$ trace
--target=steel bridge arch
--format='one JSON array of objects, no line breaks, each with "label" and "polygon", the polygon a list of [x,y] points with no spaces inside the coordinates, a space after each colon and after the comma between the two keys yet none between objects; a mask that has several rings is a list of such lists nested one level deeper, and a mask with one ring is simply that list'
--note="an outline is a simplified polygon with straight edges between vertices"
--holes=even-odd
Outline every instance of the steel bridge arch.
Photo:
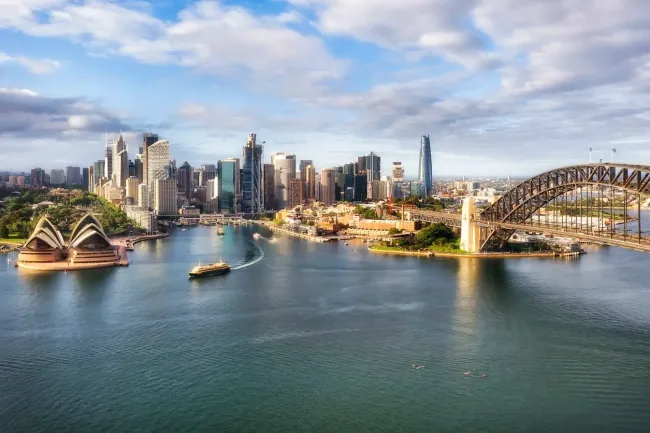
[{"label": "steel bridge arch", "polygon": [[[582,187],[608,187],[626,191],[633,194],[650,194],[650,166],[627,164],[602,163],[568,166],[548,171],[535,176],[517,185],[483,211],[479,216],[479,220],[494,223],[522,223],[531,217],[537,210],[557,198],[567,193]],[[486,239],[482,244],[481,250],[491,247],[496,243],[504,244],[514,231],[500,228],[489,231]]]}]

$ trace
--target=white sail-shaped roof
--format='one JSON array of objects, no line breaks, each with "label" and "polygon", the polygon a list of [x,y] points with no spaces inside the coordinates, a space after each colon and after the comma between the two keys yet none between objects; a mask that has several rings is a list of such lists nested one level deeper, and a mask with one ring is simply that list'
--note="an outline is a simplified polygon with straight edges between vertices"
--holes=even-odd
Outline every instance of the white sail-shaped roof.
[{"label": "white sail-shaped roof", "polygon": [[82,245],[83,242],[94,236],[102,244],[107,247],[108,247],[112,244],[106,235],[99,221],[92,214],[88,213],[78,221],[73,229],[68,244],[69,248],[76,248]]},{"label": "white sail-shaped roof", "polygon": [[47,218],[42,216],[29,239],[24,243],[25,247],[29,247],[32,242],[38,239],[46,244],[51,248],[56,249],[64,249],[64,241],[61,234]]}]

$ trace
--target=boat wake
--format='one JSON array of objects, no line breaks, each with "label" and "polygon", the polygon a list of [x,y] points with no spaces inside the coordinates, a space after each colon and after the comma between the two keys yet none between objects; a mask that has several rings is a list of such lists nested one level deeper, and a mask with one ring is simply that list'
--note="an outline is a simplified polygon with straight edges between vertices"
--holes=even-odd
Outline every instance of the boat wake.
[{"label": "boat wake", "polygon": [[253,243],[252,243],[258,250],[259,254],[256,254],[256,256],[252,258],[252,260],[245,262],[242,264],[233,266],[231,269],[233,270],[237,270],[245,268],[251,266],[256,263],[260,261],[264,258],[264,252],[257,244]]}]

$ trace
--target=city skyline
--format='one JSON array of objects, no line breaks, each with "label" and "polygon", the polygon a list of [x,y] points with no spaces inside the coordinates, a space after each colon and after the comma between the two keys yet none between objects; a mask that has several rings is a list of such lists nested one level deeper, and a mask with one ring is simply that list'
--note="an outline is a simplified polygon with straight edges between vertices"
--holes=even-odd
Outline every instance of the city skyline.
[{"label": "city skyline", "polygon": [[[0,53],[0,102],[6,111],[0,127],[1,170],[26,171],[35,165],[80,166],[90,158],[105,131],[123,131],[126,142],[135,143],[140,132],[154,130],[169,140],[179,161],[215,161],[239,154],[240,136],[254,130],[269,152],[282,151],[318,161],[325,167],[335,165],[346,154],[361,154],[369,148],[389,160],[400,160],[409,174],[417,170],[418,159],[410,150],[420,135],[429,133],[433,144],[433,172],[442,175],[532,175],[554,167],[586,161],[589,147],[594,149],[594,161],[608,160],[611,146],[617,147],[619,160],[649,161],[646,118],[650,115],[646,59],[650,46],[638,43],[634,31],[650,17],[650,4],[633,0],[623,0],[613,9],[604,3],[581,9],[579,2],[533,4],[530,0],[510,4],[504,0],[468,2],[364,2],[305,0],[242,2],[125,2],[60,0],[53,2],[5,2],[0,27],[3,47]],[[605,19],[613,21],[608,28],[597,25]]]}]

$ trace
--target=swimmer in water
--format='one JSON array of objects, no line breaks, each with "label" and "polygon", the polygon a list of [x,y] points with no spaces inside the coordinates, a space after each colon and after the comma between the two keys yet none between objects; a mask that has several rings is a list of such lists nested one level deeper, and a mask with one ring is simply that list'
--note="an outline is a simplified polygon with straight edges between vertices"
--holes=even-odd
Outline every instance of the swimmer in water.
[{"label": "swimmer in water", "polygon": [[471,376],[472,372],[470,371],[468,371],[463,374],[466,376]]},{"label": "swimmer in water", "polygon": [[487,377],[487,375],[486,374],[482,374],[481,379],[486,379]]}]

